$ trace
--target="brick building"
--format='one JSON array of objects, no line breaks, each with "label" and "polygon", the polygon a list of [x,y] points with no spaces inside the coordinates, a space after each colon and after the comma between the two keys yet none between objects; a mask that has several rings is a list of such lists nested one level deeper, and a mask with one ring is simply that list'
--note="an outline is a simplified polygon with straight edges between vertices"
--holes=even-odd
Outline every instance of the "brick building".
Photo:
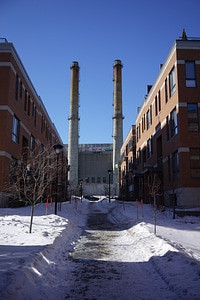
[{"label": "brick building", "polygon": [[[5,39],[1,39],[0,42],[0,191],[1,201],[5,203],[6,199],[3,192],[5,182],[9,182],[10,165],[17,162],[21,158],[25,148],[29,148],[32,153],[37,145],[43,147],[50,146],[58,143],[62,145],[62,141],[56,129],[49,116],[41,99],[38,95],[12,43],[8,43]],[[63,150],[62,158],[65,159],[65,150]]]},{"label": "brick building", "polygon": [[134,200],[136,196],[135,191],[134,176],[136,169],[136,134],[135,125],[132,125],[130,130],[124,142],[120,152],[120,156],[121,160],[120,165],[120,176],[119,180],[120,186],[120,197],[128,200]]},{"label": "brick building", "polygon": [[152,86],[148,86],[148,92],[140,109],[136,121],[136,141],[137,171],[135,175],[137,191],[136,190],[137,198],[142,198],[147,202],[151,197],[149,188],[155,183],[159,188],[157,194],[158,203],[169,205],[177,205],[180,207],[191,207],[200,206],[200,118],[200,39],[188,38],[183,30],[183,37],[175,41],[164,64],[161,66],[160,71],[155,82]]}]

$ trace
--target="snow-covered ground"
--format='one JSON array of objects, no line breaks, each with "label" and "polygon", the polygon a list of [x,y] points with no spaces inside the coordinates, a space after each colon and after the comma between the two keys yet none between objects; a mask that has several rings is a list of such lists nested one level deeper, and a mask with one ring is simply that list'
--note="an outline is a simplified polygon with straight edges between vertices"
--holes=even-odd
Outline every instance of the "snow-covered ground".
[{"label": "snow-covered ground", "polygon": [[[84,228],[91,203],[87,199],[82,201],[62,204],[62,208],[55,216],[53,209],[49,207],[47,212],[45,204],[39,205],[35,208],[32,233],[29,233],[30,207],[14,209],[0,209],[0,299],[18,299],[22,300],[55,299],[60,300],[70,298],[68,286],[74,275],[74,264],[71,254],[77,246]],[[142,294],[133,295],[124,281],[124,297],[120,297],[121,300],[128,299],[132,300],[167,299],[175,299],[196,300],[200,299],[200,217],[188,217],[172,219],[172,213],[168,210],[162,212],[157,210],[157,217],[156,236],[154,232],[154,219],[152,206],[145,204],[143,213],[140,203],[137,210],[135,203],[125,202],[119,202],[112,200],[110,204],[106,198],[95,203],[97,210],[104,212],[109,211],[110,217],[115,224],[126,226],[116,238],[117,250],[109,256],[109,261],[121,262],[120,266],[127,263],[127,271],[130,275],[130,282],[134,262],[138,267],[141,263],[141,268],[151,265],[151,273],[144,278],[138,278],[138,284],[143,281]],[[155,299],[155,285],[162,281],[167,287],[160,286],[160,294]],[[106,294],[104,299],[119,299],[112,297],[112,289],[110,294]],[[155,278],[160,278],[157,283],[151,281]],[[86,299],[98,299],[91,295]],[[171,298],[170,294],[178,296]],[[74,297],[70,299],[85,299]]]}]

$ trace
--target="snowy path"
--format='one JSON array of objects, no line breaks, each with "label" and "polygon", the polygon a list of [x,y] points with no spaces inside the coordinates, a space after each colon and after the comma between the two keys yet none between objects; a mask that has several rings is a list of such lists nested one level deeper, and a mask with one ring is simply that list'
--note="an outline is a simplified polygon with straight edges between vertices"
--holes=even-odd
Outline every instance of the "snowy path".
[{"label": "snowy path", "polygon": [[[143,253],[137,253],[137,244],[133,244],[133,238],[124,227],[124,225],[113,223],[113,220],[108,220],[108,212],[97,211],[95,202],[90,204],[91,211],[88,218],[87,226],[83,233],[72,254],[72,259],[74,267],[72,273],[72,277],[69,283],[69,290],[66,296],[67,299],[85,299],[89,300],[96,299],[114,299],[121,299],[125,300],[136,299],[145,299],[152,300],[161,299],[163,292],[166,299],[177,299],[178,295],[160,275],[155,268],[153,261],[144,262],[145,248]],[[130,253],[132,252],[134,257],[136,251],[139,260],[135,262],[130,261]]]},{"label": "snowy path", "polygon": [[46,214],[45,204],[36,207],[32,234],[28,234],[30,215],[30,207],[15,209],[0,209],[0,300],[62,300],[66,299],[77,300],[155,300],[159,299],[168,300],[200,300],[200,252],[199,248],[200,232],[200,218],[190,217],[172,219],[169,212],[157,212],[157,236],[153,234],[153,211],[151,205],[145,205],[145,213],[143,217],[140,211],[137,219],[135,203],[122,203],[114,200],[109,203],[107,199],[91,203],[85,199],[76,205],[73,201],[63,203],[62,211],[58,211],[59,215],[54,215],[51,210]]}]

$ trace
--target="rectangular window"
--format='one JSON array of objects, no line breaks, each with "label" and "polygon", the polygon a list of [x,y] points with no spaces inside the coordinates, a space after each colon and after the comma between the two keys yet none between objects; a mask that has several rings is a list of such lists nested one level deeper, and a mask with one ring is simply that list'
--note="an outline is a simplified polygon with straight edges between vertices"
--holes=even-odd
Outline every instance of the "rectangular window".
[{"label": "rectangular window", "polygon": [[137,126],[136,131],[136,139],[138,143],[139,140],[139,126]]},{"label": "rectangular window", "polygon": [[97,177],[97,183],[100,183],[100,177]]},{"label": "rectangular window", "polygon": [[45,120],[43,116],[41,118],[41,133],[43,133],[45,129]]},{"label": "rectangular window", "polygon": [[200,177],[200,149],[198,148],[190,148],[190,171],[191,177]]},{"label": "rectangular window", "polygon": [[20,99],[22,99],[22,95],[23,87],[22,81],[20,79]]},{"label": "rectangular window", "polygon": [[179,162],[178,151],[177,151],[173,153],[172,156],[172,168],[173,174],[177,173],[179,170]]},{"label": "rectangular window", "polygon": [[28,97],[28,102],[27,113],[29,117],[30,115],[30,108],[31,104],[30,95]]},{"label": "rectangular window", "polygon": [[19,78],[18,74],[16,74],[16,78],[15,91],[15,99],[18,100],[18,92],[19,88],[18,90],[19,84]]},{"label": "rectangular window", "polygon": [[157,96],[156,94],[155,101],[155,116],[157,116],[158,112],[158,101]]},{"label": "rectangular window", "polygon": [[35,111],[35,105],[33,101],[32,103],[32,117],[34,117]]},{"label": "rectangular window", "polygon": [[145,128],[145,117],[142,117],[142,134],[144,132]]},{"label": "rectangular window", "polygon": [[27,90],[25,90],[24,101],[24,110],[26,113],[27,109]]},{"label": "rectangular window", "polygon": [[145,115],[144,114],[143,119],[144,123],[143,121],[144,129],[143,127],[144,131],[146,128]]},{"label": "rectangular window", "polygon": [[161,110],[161,96],[160,91],[159,89],[158,96],[158,109],[160,113]]},{"label": "rectangular window", "polygon": [[146,121],[147,131],[150,126],[150,111],[148,110],[146,114]]},{"label": "rectangular window", "polygon": [[170,116],[171,124],[171,137],[172,137],[178,133],[178,124],[177,117],[176,108],[173,108],[175,109],[171,112]]},{"label": "rectangular window", "polygon": [[140,164],[141,162],[141,152],[140,148],[137,152],[137,164]]},{"label": "rectangular window", "polygon": [[170,93],[170,97],[173,95],[176,90],[176,78],[175,69],[174,66],[169,75]]},{"label": "rectangular window", "polygon": [[18,144],[19,144],[19,140],[20,128],[20,123],[19,119],[15,116],[13,118],[12,136],[12,141],[13,141]]},{"label": "rectangular window", "polygon": [[35,149],[35,139],[31,134],[30,143],[30,151],[33,153]]},{"label": "rectangular window", "polygon": [[153,153],[153,149],[152,138],[150,138],[149,140],[148,138],[147,145],[147,158],[149,158]]},{"label": "rectangular window", "polygon": [[165,80],[165,101],[167,104],[168,100],[168,88],[167,77]]},{"label": "rectangular window", "polygon": [[168,156],[168,162],[167,160],[168,170],[168,177],[170,183],[171,180],[171,163],[170,156]]},{"label": "rectangular window", "polygon": [[185,64],[186,80],[186,87],[196,87],[196,80],[195,65],[195,61],[186,61]]},{"label": "rectangular window", "polygon": [[195,102],[194,104],[190,103],[190,105],[188,102],[187,106],[187,110],[188,124],[188,131],[198,131],[199,129],[198,111],[198,106]]},{"label": "rectangular window", "polygon": [[36,126],[36,107],[33,101],[32,103],[32,116],[34,120],[34,126]]},{"label": "rectangular window", "polygon": [[36,126],[37,115],[37,111],[35,106],[35,108],[34,121],[34,126]]},{"label": "rectangular window", "polygon": [[103,177],[103,183],[106,183],[106,177]]},{"label": "rectangular window", "polygon": [[138,135],[139,133],[139,140],[141,137],[141,125],[139,123],[139,130]]},{"label": "rectangular window", "polygon": [[167,116],[166,119],[166,126],[167,136],[167,140],[169,140],[169,131],[170,133],[169,126],[169,116]]},{"label": "rectangular window", "polygon": [[95,183],[95,177],[92,177],[92,183]]}]

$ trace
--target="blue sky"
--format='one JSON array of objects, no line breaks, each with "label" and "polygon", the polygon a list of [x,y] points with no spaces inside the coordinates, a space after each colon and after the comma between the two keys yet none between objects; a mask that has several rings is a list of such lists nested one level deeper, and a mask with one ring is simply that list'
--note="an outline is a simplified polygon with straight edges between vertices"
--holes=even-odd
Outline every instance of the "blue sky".
[{"label": "blue sky", "polygon": [[113,63],[115,59],[120,59],[123,64],[122,74],[123,78],[122,90],[124,124],[124,139],[135,122],[137,114],[137,107],[141,105],[147,90],[146,85],[154,83],[159,71],[160,64],[164,62],[175,40],[180,37],[184,27],[189,37],[200,37],[200,0],[171,0],[165,1],[157,0],[37,0],[0,0],[0,37],[5,37],[8,41],[13,43],[37,92],[41,97],[52,120],[56,126],[64,143],[68,143],[68,123],[71,73],[70,66],[72,61],[78,61],[80,66],[80,127],[80,136],[79,143],[112,143],[113,87]]}]

